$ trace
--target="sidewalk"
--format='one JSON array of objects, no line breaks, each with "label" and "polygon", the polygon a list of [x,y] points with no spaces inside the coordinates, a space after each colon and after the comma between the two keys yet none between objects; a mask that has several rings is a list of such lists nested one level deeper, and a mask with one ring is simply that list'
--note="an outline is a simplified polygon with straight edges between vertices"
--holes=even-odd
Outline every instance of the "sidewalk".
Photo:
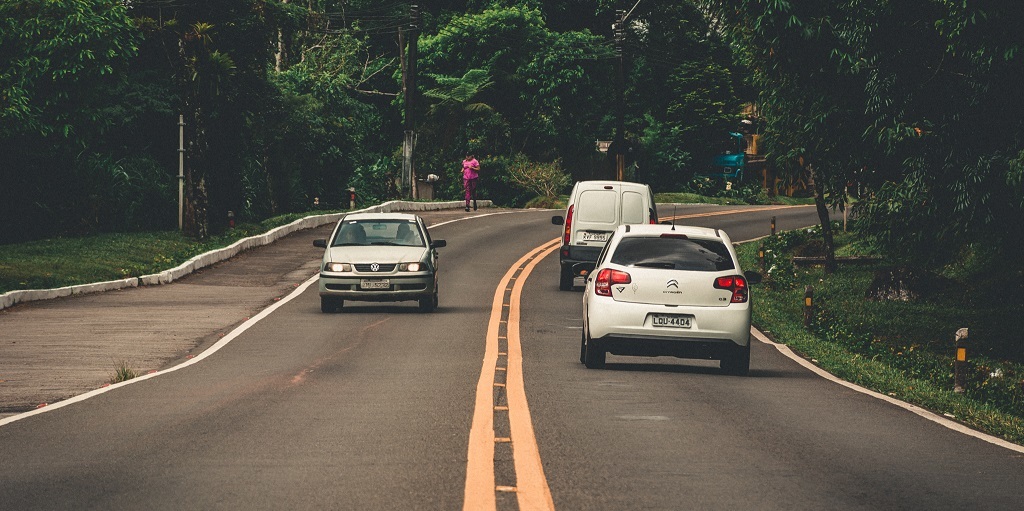
[{"label": "sidewalk", "polygon": [[[0,312],[0,418],[72,397],[105,385],[122,362],[142,373],[173,366],[197,354],[247,319],[289,293],[301,283],[317,273],[323,250],[313,247],[312,240],[329,236],[336,223],[332,222],[321,226],[292,233],[270,244],[243,252],[230,259],[196,271],[165,285],[150,285],[22,303]],[[416,211],[431,224],[444,220],[485,213],[466,213],[460,208],[431,212]]]}]

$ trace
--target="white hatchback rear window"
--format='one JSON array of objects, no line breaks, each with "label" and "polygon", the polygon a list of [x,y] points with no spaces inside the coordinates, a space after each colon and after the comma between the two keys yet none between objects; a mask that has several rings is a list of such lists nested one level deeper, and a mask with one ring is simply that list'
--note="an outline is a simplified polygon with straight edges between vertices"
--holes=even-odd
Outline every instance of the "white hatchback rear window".
[{"label": "white hatchback rear window", "polygon": [[611,262],[619,265],[681,270],[714,272],[730,270],[735,268],[727,247],[719,241],[702,239],[637,237],[629,237],[621,240],[611,257]]}]

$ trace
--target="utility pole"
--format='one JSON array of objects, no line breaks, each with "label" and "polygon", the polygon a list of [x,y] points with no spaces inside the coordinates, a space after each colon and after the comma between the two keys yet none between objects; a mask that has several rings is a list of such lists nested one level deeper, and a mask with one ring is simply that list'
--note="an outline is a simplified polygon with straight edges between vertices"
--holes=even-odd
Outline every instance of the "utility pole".
[{"label": "utility pole", "polygon": [[616,86],[617,96],[616,100],[617,112],[617,123],[616,132],[613,143],[615,159],[615,180],[624,180],[625,154],[624,119],[625,114],[624,93],[625,84],[624,69],[624,47],[626,10],[616,10],[616,22],[613,27],[615,42],[615,51],[617,58],[617,73]]},{"label": "utility pole", "polygon": [[184,118],[183,114],[179,114],[179,146],[178,150],[179,154],[178,193],[179,204],[178,213],[178,226],[180,232],[183,228],[184,190],[184,158],[185,154],[184,143]]},{"label": "utility pole", "polygon": [[408,42],[408,60],[405,67],[406,71],[404,79],[405,85],[404,105],[405,109],[403,151],[402,186],[402,194],[408,197],[416,198],[415,174],[413,163],[413,152],[415,141],[415,126],[414,111],[416,91],[416,67],[420,13],[418,5],[410,5],[410,20]]}]

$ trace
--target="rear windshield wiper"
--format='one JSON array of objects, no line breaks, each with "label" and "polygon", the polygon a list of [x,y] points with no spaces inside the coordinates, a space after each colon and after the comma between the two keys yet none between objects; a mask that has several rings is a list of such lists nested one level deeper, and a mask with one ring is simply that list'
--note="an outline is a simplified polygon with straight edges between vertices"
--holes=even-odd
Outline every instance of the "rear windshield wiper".
[{"label": "rear windshield wiper", "polygon": [[676,266],[675,263],[669,262],[650,261],[648,262],[642,262],[636,263],[632,266],[639,267],[653,268],[668,269],[675,269]]}]

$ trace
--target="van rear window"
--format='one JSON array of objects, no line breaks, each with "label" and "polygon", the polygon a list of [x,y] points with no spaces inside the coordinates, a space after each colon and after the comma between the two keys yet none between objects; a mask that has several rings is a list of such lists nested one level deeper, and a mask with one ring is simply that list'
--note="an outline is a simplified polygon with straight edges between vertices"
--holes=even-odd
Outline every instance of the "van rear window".
[{"label": "van rear window", "polygon": [[625,191],[622,197],[622,224],[641,224],[646,223],[647,209],[644,205],[643,197],[640,193]]},{"label": "van rear window", "polygon": [[581,193],[577,206],[575,209],[578,215],[578,220],[582,222],[616,224],[616,199],[618,195],[615,190],[586,190]]},{"label": "van rear window", "polygon": [[721,242],[713,240],[670,238],[638,237],[623,238],[612,255],[611,262],[622,265],[694,271],[704,271],[713,272],[730,270],[735,268],[727,247]]}]

